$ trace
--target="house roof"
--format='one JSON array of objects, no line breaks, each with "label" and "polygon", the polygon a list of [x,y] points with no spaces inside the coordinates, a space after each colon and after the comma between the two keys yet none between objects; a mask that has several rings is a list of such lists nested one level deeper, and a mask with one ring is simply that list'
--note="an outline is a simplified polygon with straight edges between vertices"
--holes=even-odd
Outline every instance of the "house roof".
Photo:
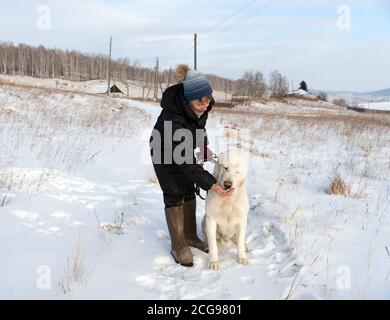
[{"label": "house roof", "polygon": [[127,94],[127,85],[124,83],[119,81],[115,81],[110,87],[110,92],[115,85],[121,92],[121,93],[126,94]]}]

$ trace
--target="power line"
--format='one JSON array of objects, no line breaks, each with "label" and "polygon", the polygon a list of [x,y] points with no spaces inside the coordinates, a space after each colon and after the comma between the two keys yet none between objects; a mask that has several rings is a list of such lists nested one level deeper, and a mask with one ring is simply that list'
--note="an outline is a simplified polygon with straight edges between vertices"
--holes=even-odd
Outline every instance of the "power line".
[{"label": "power line", "polygon": [[[251,0],[243,6],[238,9],[228,16],[212,26],[200,33],[200,35],[202,35],[206,34],[220,25],[226,21],[230,19],[248,7],[254,3],[258,1],[259,0]],[[171,58],[172,60],[176,59],[181,56],[188,52],[190,50],[194,48],[193,42],[191,41],[192,42],[180,49],[178,53],[174,54]],[[165,53],[164,57],[170,56],[170,54],[166,55]],[[176,41],[177,44],[180,41]]]},{"label": "power line", "polygon": [[181,56],[187,52],[191,49],[193,49],[194,44],[192,40],[191,43],[184,47],[180,50],[174,55],[173,54],[172,59],[175,59]]},{"label": "power line", "polygon": [[[282,0],[269,0],[269,1],[264,3],[264,4],[260,9],[260,10],[253,12],[249,13],[245,18],[250,18],[256,16],[275,4],[281,1]],[[239,20],[237,23],[240,22]],[[231,26],[227,27],[230,28]]]},{"label": "power line", "polygon": [[176,50],[169,51],[168,53],[160,55],[160,57],[171,57],[171,52],[173,57],[175,54],[175,53],[187,50],[188,48],[188,46],[192,46],[193,45],[193,41],[189,42],[187,39],[186,41],[182,39],[183,40],[179,40],[172,42],[174,43],[170,43],[170,46],[173,47],[177,44],[181,42],[186,42],[186,45],[184,45]]},{"label": "power line", "polygon": [[[203,39],[215,36],[217,32],[211,33],[210,32],[239,13],[253,4],[259,0],[252,0],[247,3],[241,7],[225,18],[224,18],[218,22],[202,32],[197,35],[202,37]],[[243,20],[256,15],[275,4],[282,0],[268,0],[263,3],[259,10],[252,11],[248,14],[242,18],[234,21],[230,24],[218,31],[219,33],[224,32],[230,29],[234,26],[239,23]],[[170,53],[163,55],[163,57],[174,60],[182,56],[194,48],[194,44],[192,40],[191,42],[177,51],[171,57]],[[177,44],[180,41],[176,41]]]},{"label": "power line", "polygon": [[[224,32],[230,29],[234,26],[239,23],[245,19],[252,17],[262,12],[273,5],[282,0],[269,0],[264,2],[260,9],[250,13],[238,20],[234,21],[229,25],[218,31],[220,33]],[[207,38],[215,35],[215,33],[213,33],[205,36],[202,38]]]},{"label": "power line", "polygon": [[231,18],[258,0],[252,0],[237,10],[227,17],[223,19],[214,25],[199,34],[205,34],[209,32],[218,26]]}]

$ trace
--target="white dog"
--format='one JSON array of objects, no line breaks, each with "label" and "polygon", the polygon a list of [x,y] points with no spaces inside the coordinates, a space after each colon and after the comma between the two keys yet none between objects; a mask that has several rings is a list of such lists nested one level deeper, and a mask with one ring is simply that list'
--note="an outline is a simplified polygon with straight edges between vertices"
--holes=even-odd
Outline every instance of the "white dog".
[{"label": "white dog", "polygon": [[210,190],[207,195],[205,207],[206,214],[202,222],[203,231],[207,239],[209,248],[209,269],[219,270],[219,264],[217,243],[226,243],[233,241],[237,246],[239,263],[244,265],[248,264],[246,253],[245,237],[247,222],[247,217],[249,206],[246,185],[246,180],[248,168],[248,159],[238,150],[230,150],[221,154],[218,161],[215,165],[213,174],[217,180],[217,182],[227,190],[234,188],[233,194],[227,197],[222,197],[215,192]]}]

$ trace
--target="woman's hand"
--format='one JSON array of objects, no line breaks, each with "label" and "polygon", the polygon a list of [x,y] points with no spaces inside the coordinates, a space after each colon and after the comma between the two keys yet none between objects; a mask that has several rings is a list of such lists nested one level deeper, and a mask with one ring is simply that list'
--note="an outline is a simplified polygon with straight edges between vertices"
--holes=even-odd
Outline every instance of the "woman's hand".
[{"label": "woman's hand", "polygon": [[219,184],[215,184],[211,187],[211,191],[212,190],[222,197],[226,197],[231,196],[234,190],[235,190],[234,188],[230,189],[227,191],[221,186]]}]

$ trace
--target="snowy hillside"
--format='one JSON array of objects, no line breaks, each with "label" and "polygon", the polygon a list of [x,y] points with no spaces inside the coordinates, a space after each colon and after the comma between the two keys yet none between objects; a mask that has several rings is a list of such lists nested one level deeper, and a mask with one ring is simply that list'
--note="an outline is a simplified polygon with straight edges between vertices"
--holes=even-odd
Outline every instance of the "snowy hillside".
[{"label": "snowy hillside", "polygon": [[[107,90],[107,81],[105,80],[75,81],[54,78],[40,79],[24,76],[0,75],[0,81],[12,84],[44,88],[59,89],[57,90],[96,94],[104,94]],[[153,88],[149,89],[150,85],[139,81],[133,81],[129,80],[124,82],[113,79],[111,85],[117,85],[126,97],[128,92],[130,98],[140,98],[143,96],[150,99],[153,98]],[[225,94],[224,92],[214,91],[213,94],[216,99],[221,100],[231,100],[231,94]],[[161,98],[161,91],[159,88],[158,93],[158,98]],[[167,84],[163,83],[161,87],[166,88]]]},{"label": "snowy hillside", "polygon": [[[386,116],[367,115],[324,107],[277,105],[259,105],[232,110],[214,109],[209,118],[208,127],[211,148],[217,153],[229,146],[243,147],[250,155],[250,170],[248,184],[250,207],[247,235],[249,266],[238,265],[234,247],[221,250],[221,271],[208,270],[208,255],[193,248],[194,268],[187,268],[176,265],[169,253],[170,242],[163,209],[162,195],[149,160],[148,138],[160,108],[155,104],[40,88],[28,88],[10,84],[0,84],[0,298],[5,299],[364,299],[390,299],[390,215],[390,118]],[[204,214],[204,202],[198,198],[198,222]],[[208,163],[205,168],[212,170],[213,165]]]}]

